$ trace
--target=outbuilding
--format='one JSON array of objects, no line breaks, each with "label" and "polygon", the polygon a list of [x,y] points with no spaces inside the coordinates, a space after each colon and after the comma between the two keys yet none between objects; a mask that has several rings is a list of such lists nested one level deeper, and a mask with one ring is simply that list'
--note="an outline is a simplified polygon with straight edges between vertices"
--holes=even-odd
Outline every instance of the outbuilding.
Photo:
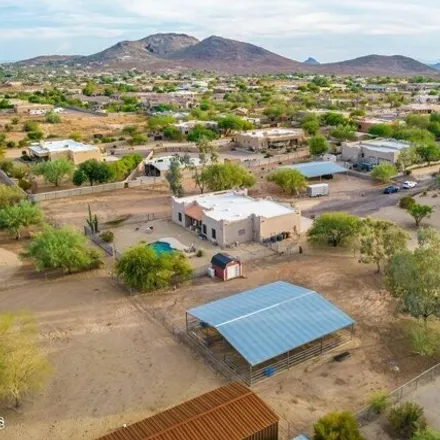
[{"label": "outbuilding", "polygon": [[212,257],[211,261],[212,269],[214,270],[215,276],[225,281],[241,277],[242,275],[242,266],[241,261],[237,258],[225,253],[218,253]]}]

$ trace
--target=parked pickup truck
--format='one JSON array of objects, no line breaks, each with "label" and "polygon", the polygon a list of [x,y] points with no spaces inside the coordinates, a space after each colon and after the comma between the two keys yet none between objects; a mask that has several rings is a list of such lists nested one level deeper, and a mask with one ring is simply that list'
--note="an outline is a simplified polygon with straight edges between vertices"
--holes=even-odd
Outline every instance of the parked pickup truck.
[{"label": "parked pickup truck", "polygon": [[391,185],[387,187],[386,187],[383,192],[385,194],[391,194],[396,193],[401,189],[397,186],[395,185]]}]

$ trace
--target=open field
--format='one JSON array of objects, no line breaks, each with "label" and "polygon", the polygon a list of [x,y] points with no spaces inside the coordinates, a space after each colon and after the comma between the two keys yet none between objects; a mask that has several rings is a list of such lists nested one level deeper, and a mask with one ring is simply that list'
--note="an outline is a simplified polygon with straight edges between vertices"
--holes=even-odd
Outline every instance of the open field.
[{"label": "open field", "polygon": [[[195,352],[180,344],[166,328],[173,327],[177,333],[184,328],[186,308],[277,280],[285,280],[316,290],[357,320],[355,343],[340,350],[349,349],[353,355],[342,363],[333,363],[330,357],[304,364],[255,386],[257,393],[298,430],[307,430],[315,419],[331,409],[360,409],[364,404],[368,393],[379,388],[391,389],[432,365],[434,360],[423,359],[412,354],[401,332],[401,322],[394,314],[394,302],[382,292],[380,278],[375,275],[373,268],[359,264],[351,255],[320,253],[307,249],[304,255],[291,258],[274,257],[245,265],[246,278],[223,283],[203,278],[192,285],[164,295],[149,297],[126,297],[123,290],[112,283],[106,270],[46,281],[41,277],[0,293],[2,310],[27,309],[35,315],[40,326],[41,343],[53,366],[53,375],[46,389],[24,404],[21,413],[3,412],[9,426],[2,437],[8,440],[19,438],[56,440],[60,438],[91,439],[125,423],[129,423],[216,387],[225,382],[224,378],[206,365]],[[395,364],[400,368],[399,374],[392,371]]]}]

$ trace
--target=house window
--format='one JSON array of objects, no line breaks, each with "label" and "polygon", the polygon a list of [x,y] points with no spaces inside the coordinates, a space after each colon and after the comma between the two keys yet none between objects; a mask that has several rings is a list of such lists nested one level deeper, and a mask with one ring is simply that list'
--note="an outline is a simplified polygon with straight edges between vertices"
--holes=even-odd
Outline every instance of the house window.
[{"label": "house window", "polygon": [[238,231],[238,235],[241,236],[245,235],[246,231],[245,229],[239,229]]},{"label": "house window", "polygon": [[205,234],[206,236],[207,232],[207,227],[204,223],[202,226],[203,234]]},{"label": "house window", "polygon": [[179,212],[178,214],[178,218],[179,222],[182,222],[182,213]]},{"label": "house window", "polygon": [[215,239],[216,239],[216,231],[213,227],[212,229],[212,238]]}]

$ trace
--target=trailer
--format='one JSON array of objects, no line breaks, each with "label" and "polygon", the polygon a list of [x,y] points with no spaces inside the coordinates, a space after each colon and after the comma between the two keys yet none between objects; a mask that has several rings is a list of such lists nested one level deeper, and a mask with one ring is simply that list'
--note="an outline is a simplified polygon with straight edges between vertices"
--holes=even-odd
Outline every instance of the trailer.
[{"label": "trailer", "polygon": [[329,185],[327,184],[322,183],[320,184],[316,184],[308,185],[307,188],[307,195],[310,197],[316,197],[325,196],[329,195]]}]

